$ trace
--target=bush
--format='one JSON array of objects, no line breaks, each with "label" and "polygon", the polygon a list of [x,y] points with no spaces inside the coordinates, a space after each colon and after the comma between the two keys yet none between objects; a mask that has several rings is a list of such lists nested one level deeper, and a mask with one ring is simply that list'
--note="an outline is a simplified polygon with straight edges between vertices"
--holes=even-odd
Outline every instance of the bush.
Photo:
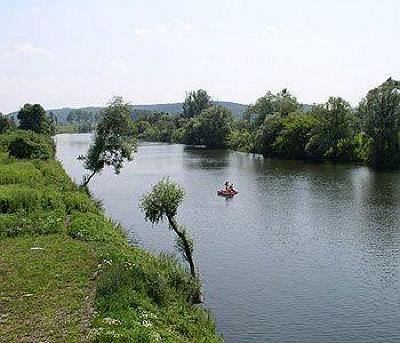
[{"label": "bush", "polygon": [[55,146],[53,140],[49,137],[31,132],[16,131],[8,135],[10,136],[4,139],[8,140],[7,151],[10,157],[13,157],[19,159],[41,159],[45,160],[53,158],[55,154]]}]

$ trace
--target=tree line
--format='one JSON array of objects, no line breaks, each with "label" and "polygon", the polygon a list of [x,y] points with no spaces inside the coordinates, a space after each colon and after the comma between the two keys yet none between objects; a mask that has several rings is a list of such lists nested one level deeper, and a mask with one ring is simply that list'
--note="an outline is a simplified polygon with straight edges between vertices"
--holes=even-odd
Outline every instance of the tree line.
[{"label": "tree line", "polygon": [[[215,105],[207,92],[203,89],[187,92],[181,114],[173,115],[166,113],[141,110],[134,110],[132,105],[125,104],[129,119],[126,124],[131,135],[143,140],[200,145],[210,149],[223,148],[262,154],[267,157],[278,158],[337,162],[342,161],[363,162],[376,167],[398,167],[400,163],[400,82],[389,78],[384,83],[369,91],[356,108],[352,108],[347,101],[339,97],[330,97],[326,103],[309,106],[301,105],[293,95],[286,88],[276,94],[268,92],[253,104],[249,105],[243,117],[237,120],[227,108]],[[47,117],[45,110],[38,104],[25,104],[18,113],[19,128],[41,133],[54,134],[57,119],[51,112]],[[79,125],[81,132],[93,131],[101,119],[104,111],[96,114],[81,110],[72,110],[67,117],[67,122]],[[15,122],[0,114],[0,133],[15,127]]]},{"label": "tree line", "polygon": [[390,79],[368,92],[356,109],[352,108],[348,102],[340,97],[330,97],[326,103],[304,107],[286,88],[276,94],[269,92],[248,107],[243,117],[235,120],[232,114],[223,107],[213,105],[210,97],[205,90],[193,91],[187,94],[181,115],[170,116],[162,113],[154,113],[135,120],[134,125],[138,138],[167,142],[174,142],[195,145],[203,145],[209,148],[230,148],[236,150],[262,154],[267,157],[278,158],[336,162],[340,161],[363,162],[376,167],[399,167],[400,160],[400,82]]}]

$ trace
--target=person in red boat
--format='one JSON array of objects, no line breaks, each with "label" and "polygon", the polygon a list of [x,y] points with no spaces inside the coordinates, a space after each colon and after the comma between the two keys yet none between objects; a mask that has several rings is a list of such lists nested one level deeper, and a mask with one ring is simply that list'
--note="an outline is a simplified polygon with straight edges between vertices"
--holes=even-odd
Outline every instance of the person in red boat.
[{"label": "person in red boat", "polygon": [[225,190],[228,191],[230,190],[230,185],[229,181],[226,181],[224,185],[225,185]]}]

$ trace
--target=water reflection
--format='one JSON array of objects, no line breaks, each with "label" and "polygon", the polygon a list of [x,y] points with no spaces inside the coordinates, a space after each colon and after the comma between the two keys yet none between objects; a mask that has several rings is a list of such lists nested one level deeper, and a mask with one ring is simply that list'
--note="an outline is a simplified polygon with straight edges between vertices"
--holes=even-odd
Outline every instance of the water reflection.
[{"label": "water reflection", "polygon": [[185,155],[184,163],[184,167],[191,169],[197,169],[201,170],[208,169],[223,169],[229,167],[230,161],[230,156],[229,151],[225,150],[213,150],[209,151],[205,149],[201,148],[191,147],[185,147],[183,151],[184,151]]}]

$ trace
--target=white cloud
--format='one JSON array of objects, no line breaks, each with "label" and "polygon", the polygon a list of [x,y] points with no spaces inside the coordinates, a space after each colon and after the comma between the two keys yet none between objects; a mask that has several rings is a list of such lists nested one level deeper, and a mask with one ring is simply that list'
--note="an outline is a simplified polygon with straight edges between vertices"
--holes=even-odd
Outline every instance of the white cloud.
[{"label": "white cloud", "polygon": [[45,49],[40,47],[35,46],[29,43],[24,43],[20,44],[14,44],[13,46],[13,50],[12,52],[20,54],[29,55],[42,55],[48,53],[48,50]]},{"label": "white cloud", "polygon": [[275,36],[279,34],[280,32],[279,28],[277,26],[273,25],[267,25],[264,27],[263,34],[267,35],[271,35]]}]

